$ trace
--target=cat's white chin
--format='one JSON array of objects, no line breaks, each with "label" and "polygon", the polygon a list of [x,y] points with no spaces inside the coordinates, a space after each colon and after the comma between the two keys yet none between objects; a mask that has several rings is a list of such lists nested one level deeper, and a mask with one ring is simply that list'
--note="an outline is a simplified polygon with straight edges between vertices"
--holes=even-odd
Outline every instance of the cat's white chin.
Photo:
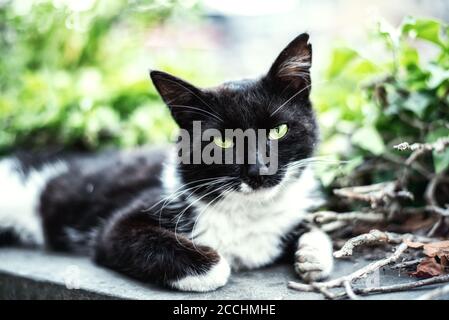
[{"label": "cat's white chin", "polygon": [[171,283],[170,286],[176,289],[183,291],[200,292],[204,292],[213,291],[225,285],[230,277],[231,269],[229,264],[225,258],[221,257],[220,258],[219,262],[212,267],[212,268],[205,273],[198,275],[190,275],[178,280]]},{"label": "cat's white chin", "polygon": [[251,188],[249,185],[244,182],[242,182],[240,186],[239,193],[244,196],[246,200],[253,200],[257,201],[264,200],[269,200],[273,198],[279,193],[280,189],[280,184],[271,187],[255,189]]}]

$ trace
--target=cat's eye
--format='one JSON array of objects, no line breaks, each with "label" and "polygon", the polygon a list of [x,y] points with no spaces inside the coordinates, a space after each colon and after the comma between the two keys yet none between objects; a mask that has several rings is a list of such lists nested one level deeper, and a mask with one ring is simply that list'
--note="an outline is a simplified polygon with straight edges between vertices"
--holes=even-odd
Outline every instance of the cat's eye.
[{"label": "cat's eye", "polygon": [[221,148],[226,149],[233,147],[234,144],[232,140],[227,138],[223,138],[219,136],[215,136],[217,137],[214,137],[214,142],[217,146]]},{"label": "cat's eye", "polygon": [[282,124],[272,129],[271,128],[268,135],[270,140],[276,140],[280,139],[285,136],[288,130],[288,128],[287,124]]}]

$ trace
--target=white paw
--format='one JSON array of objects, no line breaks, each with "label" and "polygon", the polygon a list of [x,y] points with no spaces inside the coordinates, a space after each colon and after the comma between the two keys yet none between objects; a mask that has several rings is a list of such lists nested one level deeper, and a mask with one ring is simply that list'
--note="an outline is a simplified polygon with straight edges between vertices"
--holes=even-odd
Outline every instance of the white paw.
[{"label": "white paw", "polygon": [[212,291],[217,289],[225,285],[229,278],[231,270],[228,262],[221,256],[219,262],[211,268],[208,272],[198,275],[191,275],[183,278],[179,280],[175,281],[170,284],[173,288],[183,291],[204,292]]},{"label": "white paw", "polygon": [[308,282],[322,280],[329,276],[333,268],[332,244],[327,235],[320,231],[313,231],[303,235],[300,239],[298,245],[298,249],[295,254],[295,262],[294,266],[297,273],[303,280]]}]

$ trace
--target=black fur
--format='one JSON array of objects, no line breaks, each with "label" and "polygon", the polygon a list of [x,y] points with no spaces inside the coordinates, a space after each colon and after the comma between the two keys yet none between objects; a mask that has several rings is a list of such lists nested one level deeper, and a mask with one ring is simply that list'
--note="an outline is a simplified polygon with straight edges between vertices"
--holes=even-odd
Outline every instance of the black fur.
[{"label": "black fur", "polygon": [[[180,194],[169,206],[163,201],[166,194],[160,179],[163,164],[167,163],[167,150],[142,149],[133,151],[109,152],[93,156],[77,155],[63,158],[68,168],[67,172],[49,181],[41,196],[39,210],[42,216],[46,244],[51,250],[85,252],[91,254],[97,263],[138,279],[166,284],[189,275],[207,272],[219,259],[219,255],[213,249],[203,246],[194,247],[192,241],[180,233],[188,234],[192,229],[194,217],[193,208],[188,208],[186,199],[191,193]],[[150,72],[153,82],[180,127],[189,131],[193,120],[202,121],[202,129],[215,128],[221,131],[228,129],[270,129],[281,124],[288,124],[289,130],[286,136],[279,141],[279,169],[274,175],[264,176],[254,173],[258,164],[180,164],[177,168],[182,183],[191,187],[195,196],[211,200],[221,196],[218,188],[226,183],[235,190],[242,180],[254,188],[265,188],[277,185],[285,175],[285,166],[290,163],[311,156],[318,139],[317,127],[309,99],[310,87],[310,76],[307,64],[311,62],[311,49],[307,35],[301,35],[291,42],[276,60],[267,75],[257,80],[234,81],[211,89],[201,89],[171,75],[158,71]],[[26,173],[32,168],[39,168],[42,162],[38,160],[36,165],[30,164],[30,157],[21,154],[22,170]],[[292,233],[284,236],[286,249],[299,236],[296,226],[291,226]],[[200,186],[205,179],[226,177],[227,181],[221,184]],[[296,57],[303,57],[302,63],[285,63]],[[178,215],[184,208],[186,211],[177,225]]]}]

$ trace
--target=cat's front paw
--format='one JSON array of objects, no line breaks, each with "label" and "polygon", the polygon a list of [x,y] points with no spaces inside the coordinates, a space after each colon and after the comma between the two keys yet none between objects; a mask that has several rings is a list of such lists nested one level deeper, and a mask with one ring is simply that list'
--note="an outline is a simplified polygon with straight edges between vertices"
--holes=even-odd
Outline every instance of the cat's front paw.
[{"label": "cat's front paw", "polygon": [[229,264],[226,259],[220,256],[220,260],[207,271],[201,274],[191,275],[185,277],[175,281],[170,284],[173,288],[183,291],[202,292],[206,292],[215,290],[225,285],[230,277],[231,269]]},{"label": "cat's front paw", "polygon": [[304,281],[311,282],[325,279],[329,276],[333,268],[332,245],[327,235],[320,231],[313,231],[303,235],[300,239],[298,244],[298,248],[295,254],[295,262],[294,266],[297,273]]}]

